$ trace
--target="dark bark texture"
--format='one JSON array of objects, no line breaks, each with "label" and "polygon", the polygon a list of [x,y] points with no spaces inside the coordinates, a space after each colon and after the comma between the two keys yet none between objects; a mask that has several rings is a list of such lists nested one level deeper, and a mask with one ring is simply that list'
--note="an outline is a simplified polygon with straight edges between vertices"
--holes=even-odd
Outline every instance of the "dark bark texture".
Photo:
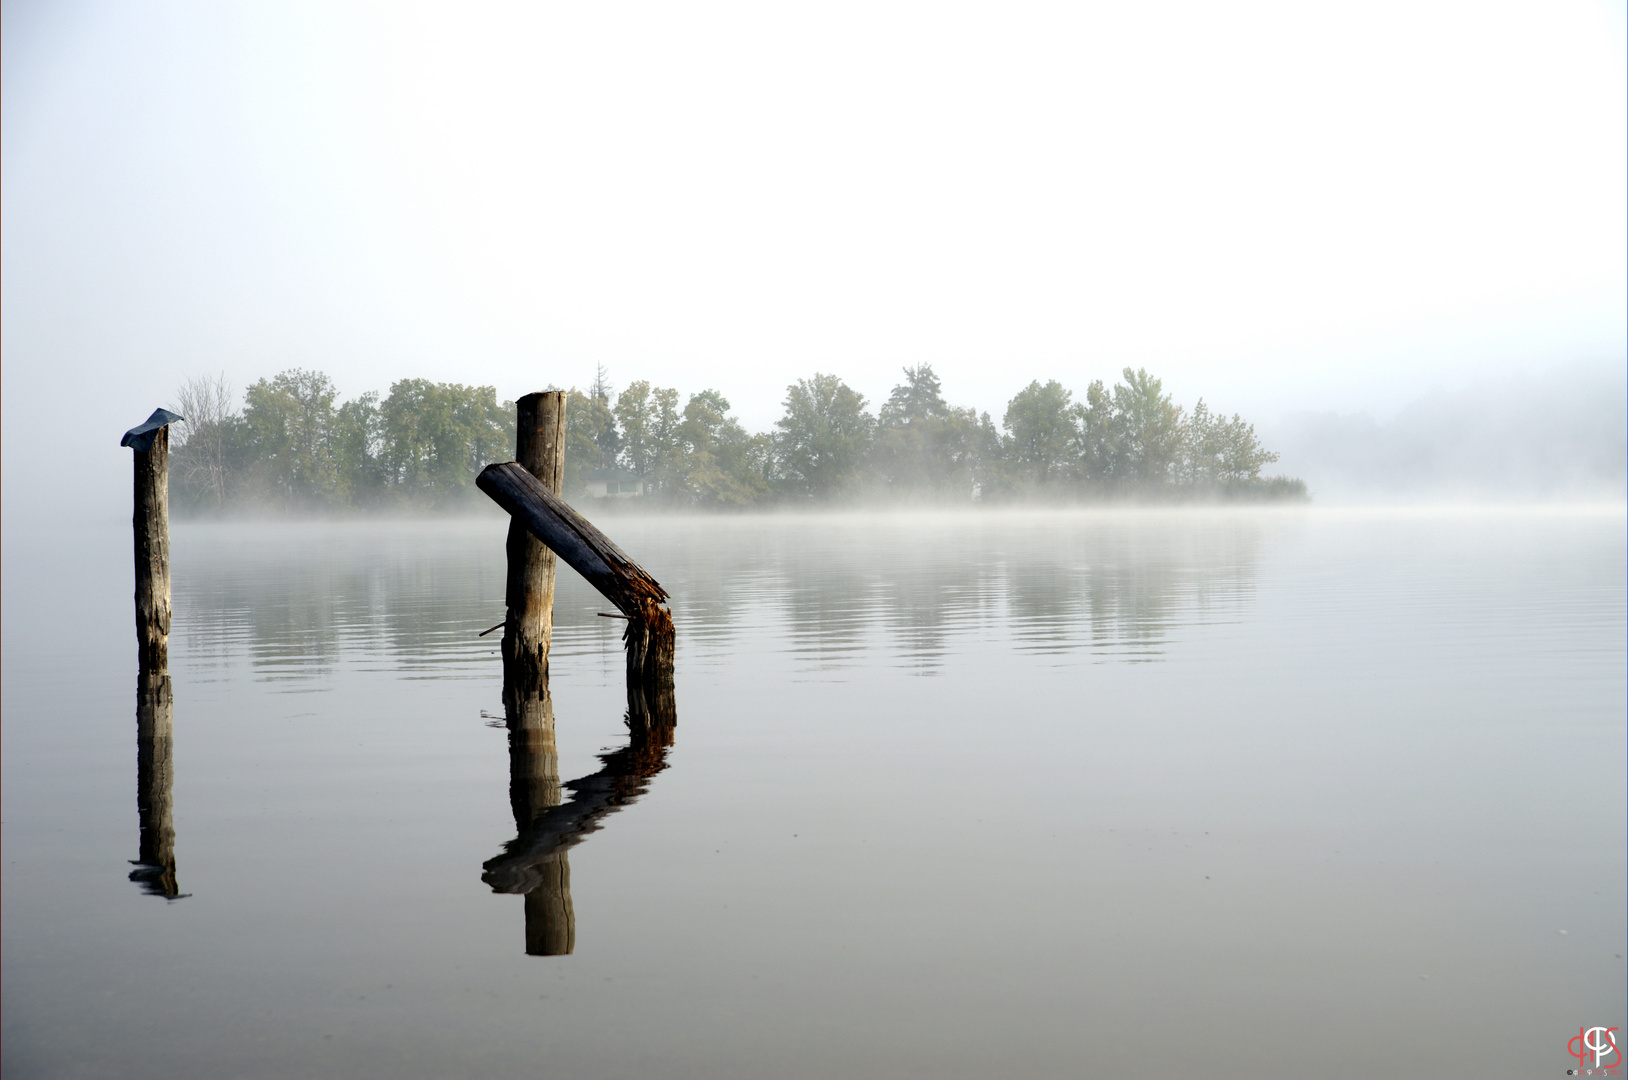
[{"label": "dark bark texture", "polygon": [[166,425],[155,433],[150,449],[134,451],[134,509],[133,514],[136,624],[141,669],[167,668],[167,641],[171,625],[171,589],[169,559],[168,505],[168,453],[169,429]]},{"label": "dark bark texture", "polygon": [[[516,518],[511,518],[506,544],[507,564],[506,601],[507,609],[502,648],[506,684],[534,686],[547,670],[552,631],[552,615],[556,568],[554,552]],[[550,492],[558,492],[563,482],[566,405],[567,394],[563,391],[527,394],[517,401],[516,462]]]}]

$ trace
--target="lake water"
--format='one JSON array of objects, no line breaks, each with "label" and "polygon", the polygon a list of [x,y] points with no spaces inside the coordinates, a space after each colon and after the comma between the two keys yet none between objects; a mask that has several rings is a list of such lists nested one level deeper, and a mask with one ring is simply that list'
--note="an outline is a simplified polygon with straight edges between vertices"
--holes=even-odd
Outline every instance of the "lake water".
[{"label": "lake water", "polygon": [[[172,879],[138,868],[136,680],[128,527],[5,538],[3,1067],[6,1077],[1192,1077],[1563,1076],[1578,1027],[1624,1023],[1628,791],[1625,781],[1625,519],[1623,510],[1356,511],[1283,509],[911,516],[605,519],[606,530],[670,590],[678,629],[676,736],[528,898],[503,873],[518,836],[496,638],[476,635],[502,618],[504,521],[176,526],[174,536]],[[551,683],[559,800],[595,798],[628,741],[618,621],[596,617],[609,606],[562,567]]]}]

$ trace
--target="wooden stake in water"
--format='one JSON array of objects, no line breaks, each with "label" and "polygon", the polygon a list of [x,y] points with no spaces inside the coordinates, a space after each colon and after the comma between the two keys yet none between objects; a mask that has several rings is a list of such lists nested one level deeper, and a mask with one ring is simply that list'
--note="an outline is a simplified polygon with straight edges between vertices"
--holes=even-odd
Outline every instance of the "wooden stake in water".
[{"label": "wooden stake in water", "polygon": [[[502,648],[506,682],[520,687],[533,683],[547,671],[552,631],[552,612],[556,567],[555,554],[518,520],[511,520],[506,543],[507,565],[506,603],[507,611]],[[563,485],[566,403],[564,390],[528,394],[517,401],[516,461],[552,493],[558,493]]]},{"label": "wooden stake in water", "polygon": [[139,667],[144,671],[167,668],[167,641],[171,623],[171,584],[169,558],[168,505],[168,467],[169,425],[184,418],[165,409],[156,409],[146,422],[126,432],[120,444],[134,449],[134,501],[133,515],[136,625],[139,647]]}]

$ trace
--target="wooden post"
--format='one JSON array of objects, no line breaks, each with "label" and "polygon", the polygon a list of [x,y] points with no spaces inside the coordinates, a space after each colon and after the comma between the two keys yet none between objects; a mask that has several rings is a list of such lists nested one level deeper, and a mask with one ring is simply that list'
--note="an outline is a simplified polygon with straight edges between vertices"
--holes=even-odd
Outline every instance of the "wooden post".
[{"label": "wooden post", "polygon": [[[552,611],[556,569],[554,553],[519,521],[511,519],[507,540],[506,620],[502,646],[506,684],[533,685],[547,670],[552,631]],[[516,454],[517,462],[551,492],[558,493],[562,487],[565,443],[566,391],[528,393],[517,401]]]},{"label": "wooden post", "polygon": [[168,502],[167,493],[169,428],[166,424],[156,429],[147,448],[134,450],[134,509],[133,513],[136,625],[142,668],[167,667],[167,641],[171,624],[171,585],[169,557]]}]

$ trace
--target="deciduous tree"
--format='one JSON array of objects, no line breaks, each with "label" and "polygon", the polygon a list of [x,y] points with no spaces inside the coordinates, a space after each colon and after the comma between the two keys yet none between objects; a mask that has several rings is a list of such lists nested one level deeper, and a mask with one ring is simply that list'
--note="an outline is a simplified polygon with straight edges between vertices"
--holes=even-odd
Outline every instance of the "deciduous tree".
[{"label": "deciduous tree", "polygon": [[861,472],[872,442],[875,420],[865,409],[866,400],[836,376],[817,373],[788,387],[783,418],[776,422],[776,458],[785,488],[794,496],[825,499],[856,493],[861,483]]}]

